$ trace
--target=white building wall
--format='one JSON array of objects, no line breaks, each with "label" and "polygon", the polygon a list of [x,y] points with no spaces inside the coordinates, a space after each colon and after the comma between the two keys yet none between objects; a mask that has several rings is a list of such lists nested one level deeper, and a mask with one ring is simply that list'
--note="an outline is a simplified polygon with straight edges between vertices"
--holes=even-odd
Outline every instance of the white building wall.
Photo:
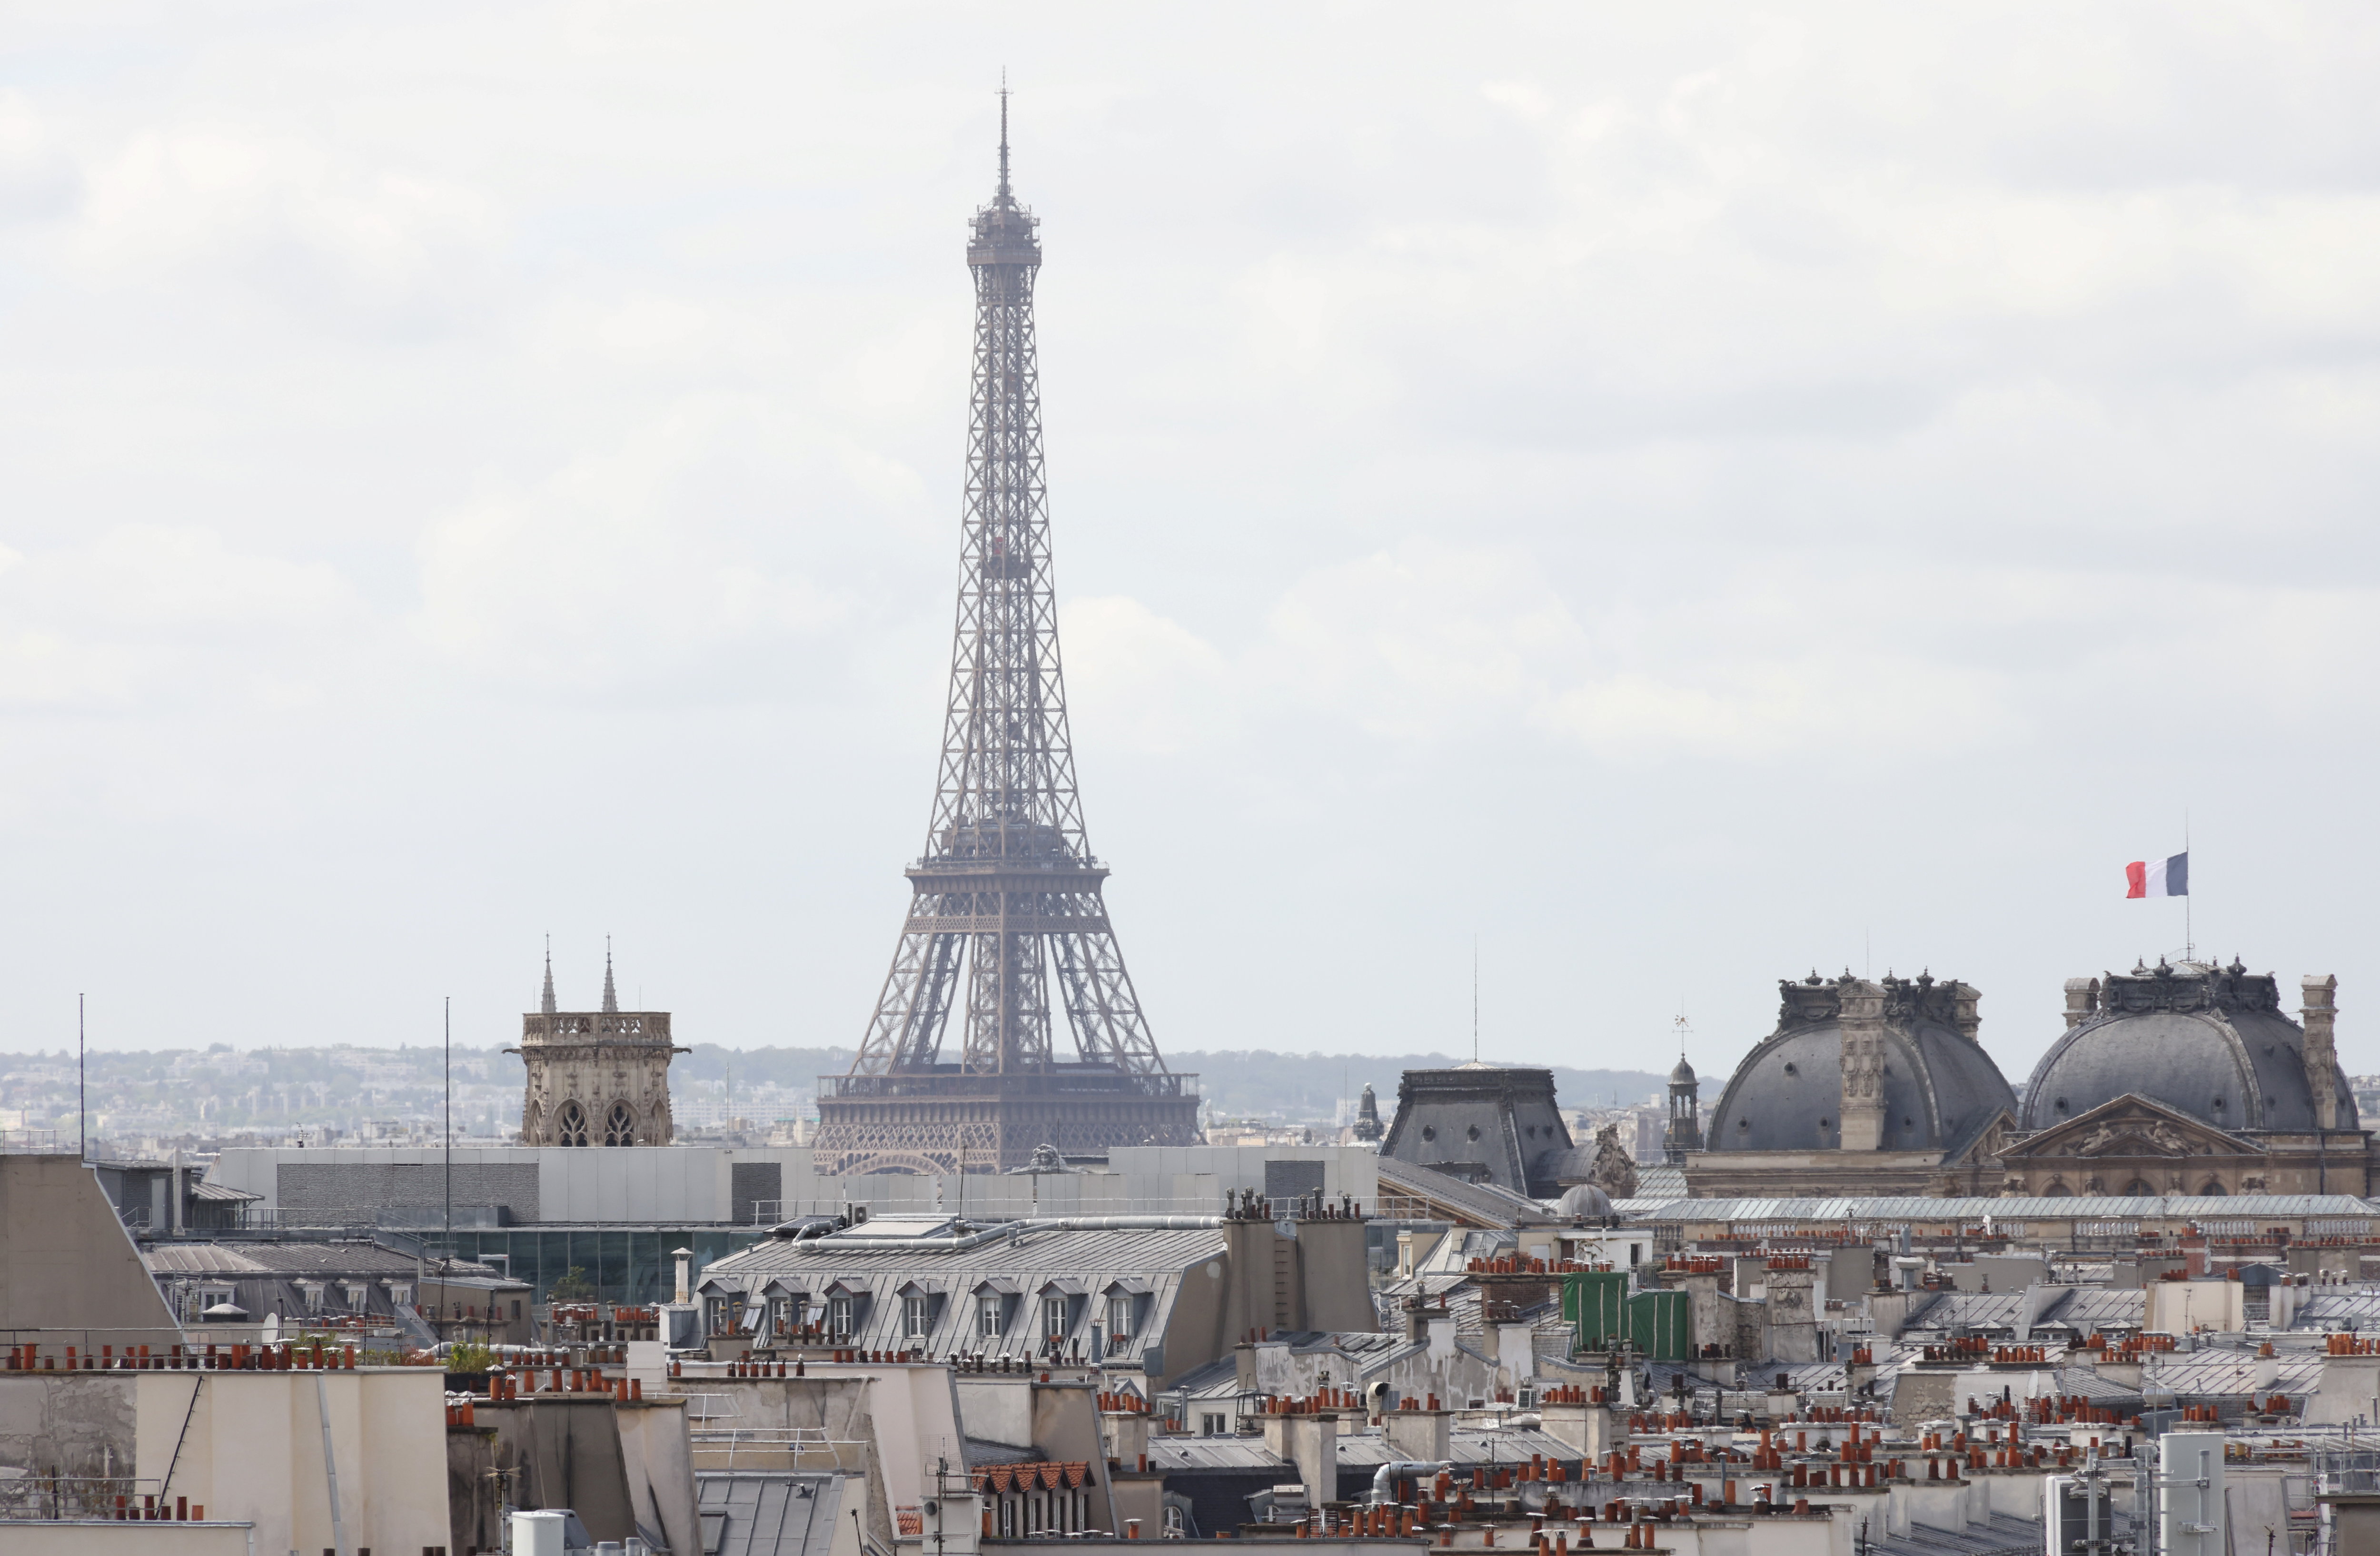
[{"label": "white building wall", "polygon": [[[1378,1195],[1378,1157],[1362,1146],[1121,1148],[1104,1168],[1037,1174],[820,1176],[807,1148],[733,1148],[698,1145],[626,1149],[528,1147],[456,1149],[455,1166],[532,1164],[536,1170],[539,1222],[669,1225],[725,1222],[734,1214],[733,1167],[740,1161],[778,1164],[783,1214],[831,1211],[855,1202],[877,1211],[966,1213],[1004,1218],[1032,1214],[1216,1213],[1229,1192],[1264,1189],[1268,1161],[1321,1161],[1327,1197],[1349,1196],[1369,1208]],[[262,1210],[279,1210],[277,1171],[283,1163],[402,1165],[435,1174],[446,1158],[439,1150],[416,1148],[230,1148],[210,1168],[209,1180],[258,1195]]]}]

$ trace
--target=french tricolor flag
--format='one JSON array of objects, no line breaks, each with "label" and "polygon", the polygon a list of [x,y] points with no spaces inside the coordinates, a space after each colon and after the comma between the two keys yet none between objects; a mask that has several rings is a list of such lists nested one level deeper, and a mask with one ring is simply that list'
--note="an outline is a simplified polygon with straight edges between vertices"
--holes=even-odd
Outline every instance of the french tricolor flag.
[{"label": "french tricolor flag", "polygon": [[2160,860],[2131,862],[2125,867],[2128,884],[2127,898],[2188,896],[2189,856],[2187,851]]}]

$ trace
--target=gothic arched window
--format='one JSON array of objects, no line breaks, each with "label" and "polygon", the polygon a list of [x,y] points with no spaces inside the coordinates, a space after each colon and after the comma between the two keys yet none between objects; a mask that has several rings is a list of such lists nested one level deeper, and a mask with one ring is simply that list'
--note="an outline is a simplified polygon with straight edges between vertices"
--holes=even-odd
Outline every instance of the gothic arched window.
[{"label": "gothic arched window", "polygon": [[567,1147],[583,1147],[588,1145],[588,1124],[583,1112],[576,1100],[565,1103],[557,1112],[555,1125],[555,1144]]},{"label": "gothic arched window", "polygon": [[607,1117],[603,1144],[608,1147],[634,1146],[634,1124],[632,1112],[625,1102],[614,1102]]}]

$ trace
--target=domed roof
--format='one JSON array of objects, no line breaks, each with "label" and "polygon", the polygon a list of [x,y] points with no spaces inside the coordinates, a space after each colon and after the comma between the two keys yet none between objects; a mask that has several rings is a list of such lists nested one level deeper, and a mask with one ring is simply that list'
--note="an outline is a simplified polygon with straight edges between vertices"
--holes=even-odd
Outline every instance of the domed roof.
[{"label": "domed roof", "polygon": [[[2227,1130],[2292,1132],[2314,1128],[2313,1090],[2303,1064],[2304,1030],[2282,1013],[2277,979],[2250,973],[2236,961],[2229,968],[2187,962],[2172,966],[2161,961],[2155,967],[2137,966],[2131,975],[2108,974],[2096,991],[2095,1009],[2057,1041],[2038,1064],[2027,1085],[2022,1124],[2030,1130],[2049,1127],[2128,1093],[2139,1094]],[[2350,1087],[2334,1064],[2338,1127],[2360,1128]]]},{"label": "domed roof", "polygon": [[1600,1186],[1591,1184],[1577,1184],[1566,1190],[1558,1201],[1558,1214],[1574,1219],[1584,1217],[1609,1217],[1614,1213],[1609,1197]]},{"label": "domed roof", "polygon": [[1682,1053],[1680,1061],[1670,1073],[1669,1081],[1673,1085],[1683,1085],[1694,1083],[1697,1079],[1696,1073]]},{"label": "domed roof", "polygon": [[1706,1138],[1711,1151],[1838,1149],[1841,1147],[1842,1039],[1841,997],[1845,991],[1880,996],[1883,1014],[1881,1082],[1885,1120],[1882,1150],[1948,1150],[1961,1144],[1998,1112],[2017,1111],[2014,1095],[1997,1065],[1973,1037],[1974,991],[1961,983],[1886,978],[1877,985],[1851,978],[1823,981],[1814,973],[1807,980],[1783,982],[1779,1027],[1741,1062],[1712,1113]]}]

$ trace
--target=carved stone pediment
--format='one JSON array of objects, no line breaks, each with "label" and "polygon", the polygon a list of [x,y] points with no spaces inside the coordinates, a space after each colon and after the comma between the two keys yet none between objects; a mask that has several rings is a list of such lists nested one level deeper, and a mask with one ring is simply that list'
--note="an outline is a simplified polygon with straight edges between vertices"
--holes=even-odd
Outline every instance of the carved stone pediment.
[{"label": "carved stone pediment", "polygon": [[2077,1117],[2011,1143],[2002,1154],[2010,1161],[2064,1158],[2180,1158],[2202,1155],[2261,1155],[2261,1148],[2144,1097],[2127,1093]]},{"label": "carved stone pediment", "polygon": [[1970,1143],[1946,1158],[1946,1165],[1961,1165],[1996,1161],[2008,1155],[2012,1143],[2021,1137],[2014,1116],[2003,1109],[1974,1136]]}]

